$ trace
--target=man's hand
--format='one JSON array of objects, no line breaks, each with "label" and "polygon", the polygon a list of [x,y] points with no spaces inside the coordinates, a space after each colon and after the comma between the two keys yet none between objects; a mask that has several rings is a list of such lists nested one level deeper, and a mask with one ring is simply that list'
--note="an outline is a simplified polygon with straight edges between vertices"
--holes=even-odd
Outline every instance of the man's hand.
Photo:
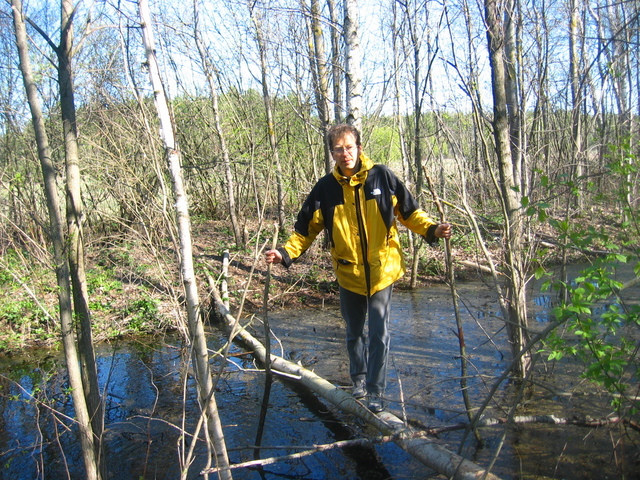
[{"label": "man's hand", "polygon": [[272,250],[268,250],[265,254],[265,261],[268,263],[273,263],[277,264],[282,262],[282,255],[279,251],[275,249],[270,249]]},{"label": "man's hand", "polygon": [[450,224],[439,224],[436,229],[434,233],[434,235],[438,238],[443,238],[447,239],[451,238],[452,232],[452,228]]}]

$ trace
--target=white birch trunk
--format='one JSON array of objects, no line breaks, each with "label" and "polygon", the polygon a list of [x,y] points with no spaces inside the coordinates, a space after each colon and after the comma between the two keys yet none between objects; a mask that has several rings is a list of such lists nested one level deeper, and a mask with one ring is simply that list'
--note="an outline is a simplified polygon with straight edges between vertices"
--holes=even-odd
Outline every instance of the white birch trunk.
[{"label": "white birch trunk", "polygon": [[345,67],[346,83],[347,122],[362,131],[362,73],[361,69],[362,57],[359,35],[358,5],[357,0],[344,0],[344,34],[346,50],[346,63]]},{"label": "white birch trunk", "polygon": [[[190,336],[193,343],[193,362],[198,388],[199,398],[210,436],[213,440],[213,447],[216,465],[223,468],[229,464],[222,428],[214,395],[205,336],[200,312],[198,290],[193,266],[192,247],[188,201],[184,186],[179,153],[175,139],[174,128],[158,67],[155,51],[155,42],[151,25],[151,19],[147,0],[139,0],[139,10],[151,83],[154,91],[154,98],[161,126],[160,133],[166,151],[167,161],[174,188],[176,214],[180,243],[180,262],[182,278],[185,291]],[[221,479],[232,479],[230,471],[225,470],[219,474]]]}]

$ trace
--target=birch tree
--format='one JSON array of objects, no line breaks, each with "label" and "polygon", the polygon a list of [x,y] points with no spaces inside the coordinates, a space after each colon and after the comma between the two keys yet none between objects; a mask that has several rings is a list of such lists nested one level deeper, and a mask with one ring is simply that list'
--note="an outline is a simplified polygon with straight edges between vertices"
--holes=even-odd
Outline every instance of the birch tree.
[{"label": "birch tree", "polygon": [[347,115],[346,122],[352,125],[362,132],[362,62],[359,33],[359,12],[357,0],[344,0],[344,15],[343,34],[345,42],[345,66]]},{"label": "birch tree", "polygon": [[[147,0],[139,0],[138,4],[146,56],[152,88],[154,93],[154,99],[160,122],[160,132],[165,151],[166,159],[174,190],[176,215],[180,244],[180,267],[186,302],[190,339],[192,343],[192,355],[203,419],[213,443],[208,445],[213,449],[216,466],[223,468],[219,478],[232,479],[230,471],[226,468],[229,464],[225,442],[214,393],[204,329],[202,322],[198,290],[194,271],[188,198],[184,187],[180,155],[175,138],[174,126],[170,113],[155,53],[155,43]],[[182,478],[186,478],[189,467],[189,463],[184,465]],[[198,434],[192,441],[197,442]]]}]

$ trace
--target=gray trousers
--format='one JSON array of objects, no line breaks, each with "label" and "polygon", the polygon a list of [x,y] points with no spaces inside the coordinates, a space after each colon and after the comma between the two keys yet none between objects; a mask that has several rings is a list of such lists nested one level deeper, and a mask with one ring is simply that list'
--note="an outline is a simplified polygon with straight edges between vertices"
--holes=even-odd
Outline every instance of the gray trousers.
[{"label": "gray trousers", "polygon": [[[388,325],[393,284],[383,290],[369,297],[355,293],[340,287],[340,303],[342,316],[346,323],[346,337],[347,349],[350,362],[350,375],[353,382],[366,377],[367,391],[372,394],[376,393],[383,394],[386,388],[388,356],[390,339]],[[368,314],[368,343],[365,333],[365,322]]]}]

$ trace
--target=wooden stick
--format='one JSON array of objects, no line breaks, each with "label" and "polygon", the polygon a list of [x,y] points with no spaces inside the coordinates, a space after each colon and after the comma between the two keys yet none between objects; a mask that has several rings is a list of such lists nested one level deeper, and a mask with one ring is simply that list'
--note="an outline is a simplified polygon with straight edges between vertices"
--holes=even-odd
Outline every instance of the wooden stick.
[{"label": "wooden stick", "polygon": [[[472,410],[467,387],[467,361],[466,346],[464,338],[464,333],[462,321],[459,310],[458,297],[455,281],[455,275],[450,240],[449,238],[445,238],[445,256],[447,281],[450,287],[457,329],[456,335],[459,342],[461,369],[460,384],[464,402],[469,420],[473,419]],[[440,215],[440,222],[445,223],[446,219],[445,212],[439,197],[435,189],[431,178],[423,164],[423,170],[428,186]],[[474,435],[479,442],[482,442],[477,428],[473,428]]]},{"label": "wooden stick", "polygon": [[[256,435],[255,446],[260,447],[262,440],[272,382],[273,379],[271,369],[271,350],[270,346],[271,340],[271,335],[268,317],[268,310],[269,292],[271,275],[272,263],[268,263],[263,298],[263,319],[266,357],[265,358],[265,384],[259,421]],[[274,233],[272,243],[272,249],[276,249],[278,237],[278,225],[274,224]],[[260,455],[260,448],[254,448],[254,459],[259,459]]]}]

